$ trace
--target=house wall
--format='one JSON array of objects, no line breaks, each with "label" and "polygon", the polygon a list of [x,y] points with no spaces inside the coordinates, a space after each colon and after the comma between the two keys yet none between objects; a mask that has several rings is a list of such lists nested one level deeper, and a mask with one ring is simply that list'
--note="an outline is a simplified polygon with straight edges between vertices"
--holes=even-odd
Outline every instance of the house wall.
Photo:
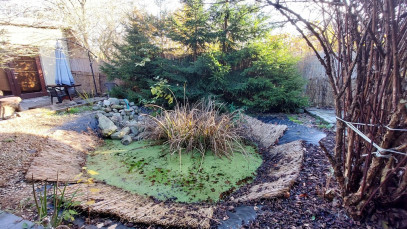
[{"label": "house wall", "polygon": [[100,85],[99,80],[100,82],[99,75],[100,77],[99,68],[97,62],[92,63],[92,66],[94,73],[96,85],[96,89],[95,88],[95,84],[93,80],[93,76],[90,67],[90,63],[88,58],[77,58],[73,59],[70,59],[70,63],[72,72],[74,79],[77,84],[81,84],[81,87],[77,88],[78,91],[83,93],[84,92],[91,94],[95,94],[97,89],[98,92],[100,92]]},{"label": "house wall", "polygon": [[[11,45],[31,47],[34,47],[39,50],[38,53],[40,55],[41,65],[43,71],[45,83],[48,85],[51,84],[55,84],[55,48],[57,39],[64,38],[63,33],[60,29],[52,28],[35,28],[27,26],[7,25],[2,25],[0,28],[5,30],[5,38]],[[67,53],[67,45],[65,41],[61,41],[63,48],[65,53]],[[25,55],[22,52],[21,55]]]}]

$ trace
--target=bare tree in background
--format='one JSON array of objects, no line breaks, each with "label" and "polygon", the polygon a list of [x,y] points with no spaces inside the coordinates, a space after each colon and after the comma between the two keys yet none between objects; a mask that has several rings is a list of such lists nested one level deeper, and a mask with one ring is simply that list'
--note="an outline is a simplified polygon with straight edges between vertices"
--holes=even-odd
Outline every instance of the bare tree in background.
[{"label": "bare tree in background", "polygon": [[[359,217],[365,215],[380,206],[395,206],[407,197],[407,130],[406,98],[407,88],[406,84],[407,58],[407,0],[361,0],[347,1],[343,0],[327,1],[320,1],[316,0],[310,3],[321,12],[320,22],[315,22],[305,19],[300,12],[295,12],[292,6],[294,1],[277,1],[267,0],[268,4],[272,6],[288,19],[290,23],[296,27],[313,51],[325,69],[335,96],[336,115],[339,119],[336,124],[336,144],[332,154],[321,144],[333,168],[335,176],[341,188],[345,203],[352,216]],[[340,119],[350,122],[363,124],[353,124],[360,132],[350,127],[351,123],[346,123]],[[316,38],[317,45],[310,40],[311,36]],[[322,52],[315,47],[322,47]]]},{"label": "bare tree in background", "polygon": [[95,53],[102,59],[104,59],[111,54],[114,47],[114,42],[119,42],[124,31],[123,23],[127,18],[127,16],[133,9],[132,5],[126,0],[115,1],[105,0],[44,0],[48,3],[46,7],[49,12],[46,16],[48,19],[61,20],[65,26],[71,29],[72,35],[81,45]]}]

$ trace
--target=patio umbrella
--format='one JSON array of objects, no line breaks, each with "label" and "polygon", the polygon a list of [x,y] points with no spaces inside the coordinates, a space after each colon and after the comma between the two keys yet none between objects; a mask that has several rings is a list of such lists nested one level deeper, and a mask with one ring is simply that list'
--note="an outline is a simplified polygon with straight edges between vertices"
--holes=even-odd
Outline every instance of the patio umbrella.
[{"label": "patio umbrella", "polygon": [[56,63],[55,81],[56,85],[74,85],[74,80],[71,72],[68,66],[68,65],[65,54],[63,52],[62,45],[58,42],[57,42],[55,51]]}]

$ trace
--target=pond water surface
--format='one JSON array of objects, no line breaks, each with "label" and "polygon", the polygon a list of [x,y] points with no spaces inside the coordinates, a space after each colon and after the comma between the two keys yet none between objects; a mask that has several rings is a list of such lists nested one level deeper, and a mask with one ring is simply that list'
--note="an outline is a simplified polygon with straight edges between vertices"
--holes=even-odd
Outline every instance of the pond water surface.
[{"label": "pond water surface", "polygon": [[261,116],[259,116],[258,119],[266,123],[269,123],[283,125],[287,125],[287,129],[283,136],[280,138],[278,143],[279,145],[291,142],[298,140],[302,140],[307,143],[315,145],[319,145],[319,141],[327,135],[318,129],[309,127],[295,123],[291,121],[286,117]]},{"label": "pond water surface", "polygon": [[260,212],[261,206],[257,206],[259,210],[255,210],[255,208],[258,209],[254,206],[240,206],[235,208],[234,208],[233,212],[231,211],[227,211],[227,215],[229,218],[221,223],[218,227],[218,229],[228,229],[241,228],[242,224],[242,223],[247,224],[248,224],[255,219]]}]

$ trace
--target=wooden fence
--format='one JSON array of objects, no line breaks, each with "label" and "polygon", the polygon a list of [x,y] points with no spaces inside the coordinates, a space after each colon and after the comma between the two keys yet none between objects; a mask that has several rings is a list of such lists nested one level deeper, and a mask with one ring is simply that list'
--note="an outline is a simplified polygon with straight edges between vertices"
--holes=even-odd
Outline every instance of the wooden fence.
[{"label": "wooden fence", "polygon": [[333,91],[331,87],[328,79],[325,73],[325,70],[314,54],[303,58],[298,64],[298,66],[300,73],[307,82],[305,89],[305,94],[309,99],[311,106],[320,107],[334,107],[334,100]]},{"label": "wooden fence", "polygon": [[[70,65],[73,76],[76,84],[81,84],[81,87],[77,90],[80,92],[95,93],[95,83],[94,83],[89,60],[88,58],[76,58],[70,58]],[[107,82],[107,77],[100,72],[100,63],[95,61],[92,63],[93,71],[95,76],[96,86],[98,93],[105,93],[107,88],[103,85]]]}]

